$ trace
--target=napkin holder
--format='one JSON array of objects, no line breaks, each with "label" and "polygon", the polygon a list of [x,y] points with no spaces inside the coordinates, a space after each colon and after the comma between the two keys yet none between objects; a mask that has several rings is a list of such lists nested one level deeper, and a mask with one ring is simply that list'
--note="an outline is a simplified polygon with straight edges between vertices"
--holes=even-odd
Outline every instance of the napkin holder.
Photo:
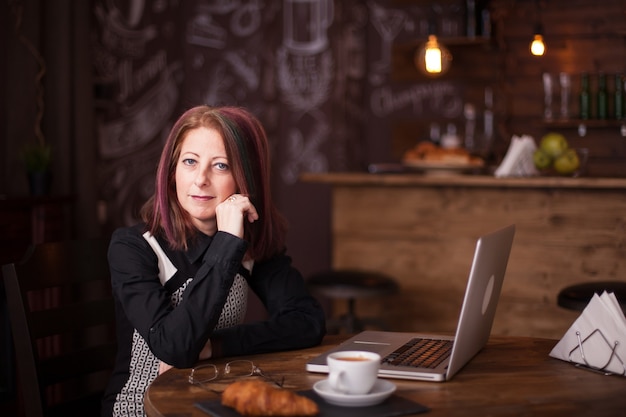
[{"label": "napkin holder", "polygon": [[[614,342],[609,341],[609,340],[600,329],[596,328],[590,334],[583,338],[580,331],[576,331],[576,334],[578,343],[569,353],[569,361],[578,367],[589,370],[601,373],[605,375],[617,375],[626,376],[626,366],[616,351],[619,341],[615,340]],[[597,337],[601,337],[608,349],[608,359],[602,366],[594,365],[589,362],[584,350],[584,344],[594,336]],[[607,368],[614,358],[620,362],[623,369],[623,373],[619,373],[607,370]],[[584,363],[576,362],[573,358],[573,354],[577,352]]]},{"label": "napkin holder", "polygon": [[572,363],[581,368],[599,372],[608,375],[617,375],[626,376],[626,366],[624,362],[626,355],[626,318],[614,294],[605,292],[600,295],[594,294],[587,306],[578,318],[567,331],[563,337],[554,347],[549,355],[557,359]]}]

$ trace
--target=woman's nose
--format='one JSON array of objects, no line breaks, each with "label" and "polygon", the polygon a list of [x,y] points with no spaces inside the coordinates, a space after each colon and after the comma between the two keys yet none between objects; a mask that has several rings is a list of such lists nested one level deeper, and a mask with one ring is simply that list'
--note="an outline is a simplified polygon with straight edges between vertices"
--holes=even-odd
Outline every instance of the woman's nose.
[{"label": "woman's nose", "polygon": [[199,187],[207,185],[209,182],[209,176],[207,171],[205,170],[199,170],[196,175],[194,180],[194,184]]}]

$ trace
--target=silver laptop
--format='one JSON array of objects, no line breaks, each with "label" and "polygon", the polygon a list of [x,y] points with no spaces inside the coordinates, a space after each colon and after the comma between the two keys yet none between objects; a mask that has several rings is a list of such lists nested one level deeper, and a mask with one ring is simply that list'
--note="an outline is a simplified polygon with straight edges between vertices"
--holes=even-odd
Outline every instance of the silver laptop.
[{"label": "silver laptop", "polygon": [[309,372],[328,373],[326,357],[329,353],[341,350],[365,350],[379,353],[382,358],[379,377],[432,381],[448,381],[475,356],[485,345],[489,338],[503,282],[515,231],[515,225],[511,225],[480,237],[477,242],[461,311],[455,335],[447,336],[432,334],[382,331],[364,331],[352,337],[333,349],[310,360],[305,367]]}]

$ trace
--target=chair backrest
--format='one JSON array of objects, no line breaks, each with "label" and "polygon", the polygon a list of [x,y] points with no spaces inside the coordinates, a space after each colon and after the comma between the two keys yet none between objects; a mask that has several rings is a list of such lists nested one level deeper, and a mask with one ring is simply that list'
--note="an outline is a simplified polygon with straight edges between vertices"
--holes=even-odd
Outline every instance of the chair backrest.
[{"label": "chair backrest", "polygon": [[103,239],[55,242],[32,246],[22,262],[9,264],[2,267],[16,360],[18,394],[26,417],[89,415],[98,416],[102,393],[112,370],[116,351],[114,302],[111,294],[109,268],[107,258],[108,240]]}]

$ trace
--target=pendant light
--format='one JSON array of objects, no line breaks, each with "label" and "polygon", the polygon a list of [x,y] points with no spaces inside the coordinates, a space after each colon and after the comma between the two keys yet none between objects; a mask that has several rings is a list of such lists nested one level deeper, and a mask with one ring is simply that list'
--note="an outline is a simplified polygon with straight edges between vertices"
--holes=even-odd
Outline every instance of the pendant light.
[{"label": "pendant light", "polygon": [[536,56],[540,56],[544,55],[546,49],[545,44],[543,38],[543,32],[541,23],[536,23],[535,27],[533,40],[530,45],[530,51],[532,55]]},{"label": "pendant light", "polygon": [[546,48],[543,37],[543,27],[541,21],[541,7],[538,0],[536,0],[535,3],[536,22],[534,26],[533,39],[529,47],[531,54],[535,56],[543,56],[546,50]]},{"label": "pendant light", "polygon": [[438,76],[444,74],[449,69],[452,56],[448,50],[437,38],[432,32],[428,37],[428,40],[419,47],[414,57],[415,65],[420,71],[429,76]]}]

